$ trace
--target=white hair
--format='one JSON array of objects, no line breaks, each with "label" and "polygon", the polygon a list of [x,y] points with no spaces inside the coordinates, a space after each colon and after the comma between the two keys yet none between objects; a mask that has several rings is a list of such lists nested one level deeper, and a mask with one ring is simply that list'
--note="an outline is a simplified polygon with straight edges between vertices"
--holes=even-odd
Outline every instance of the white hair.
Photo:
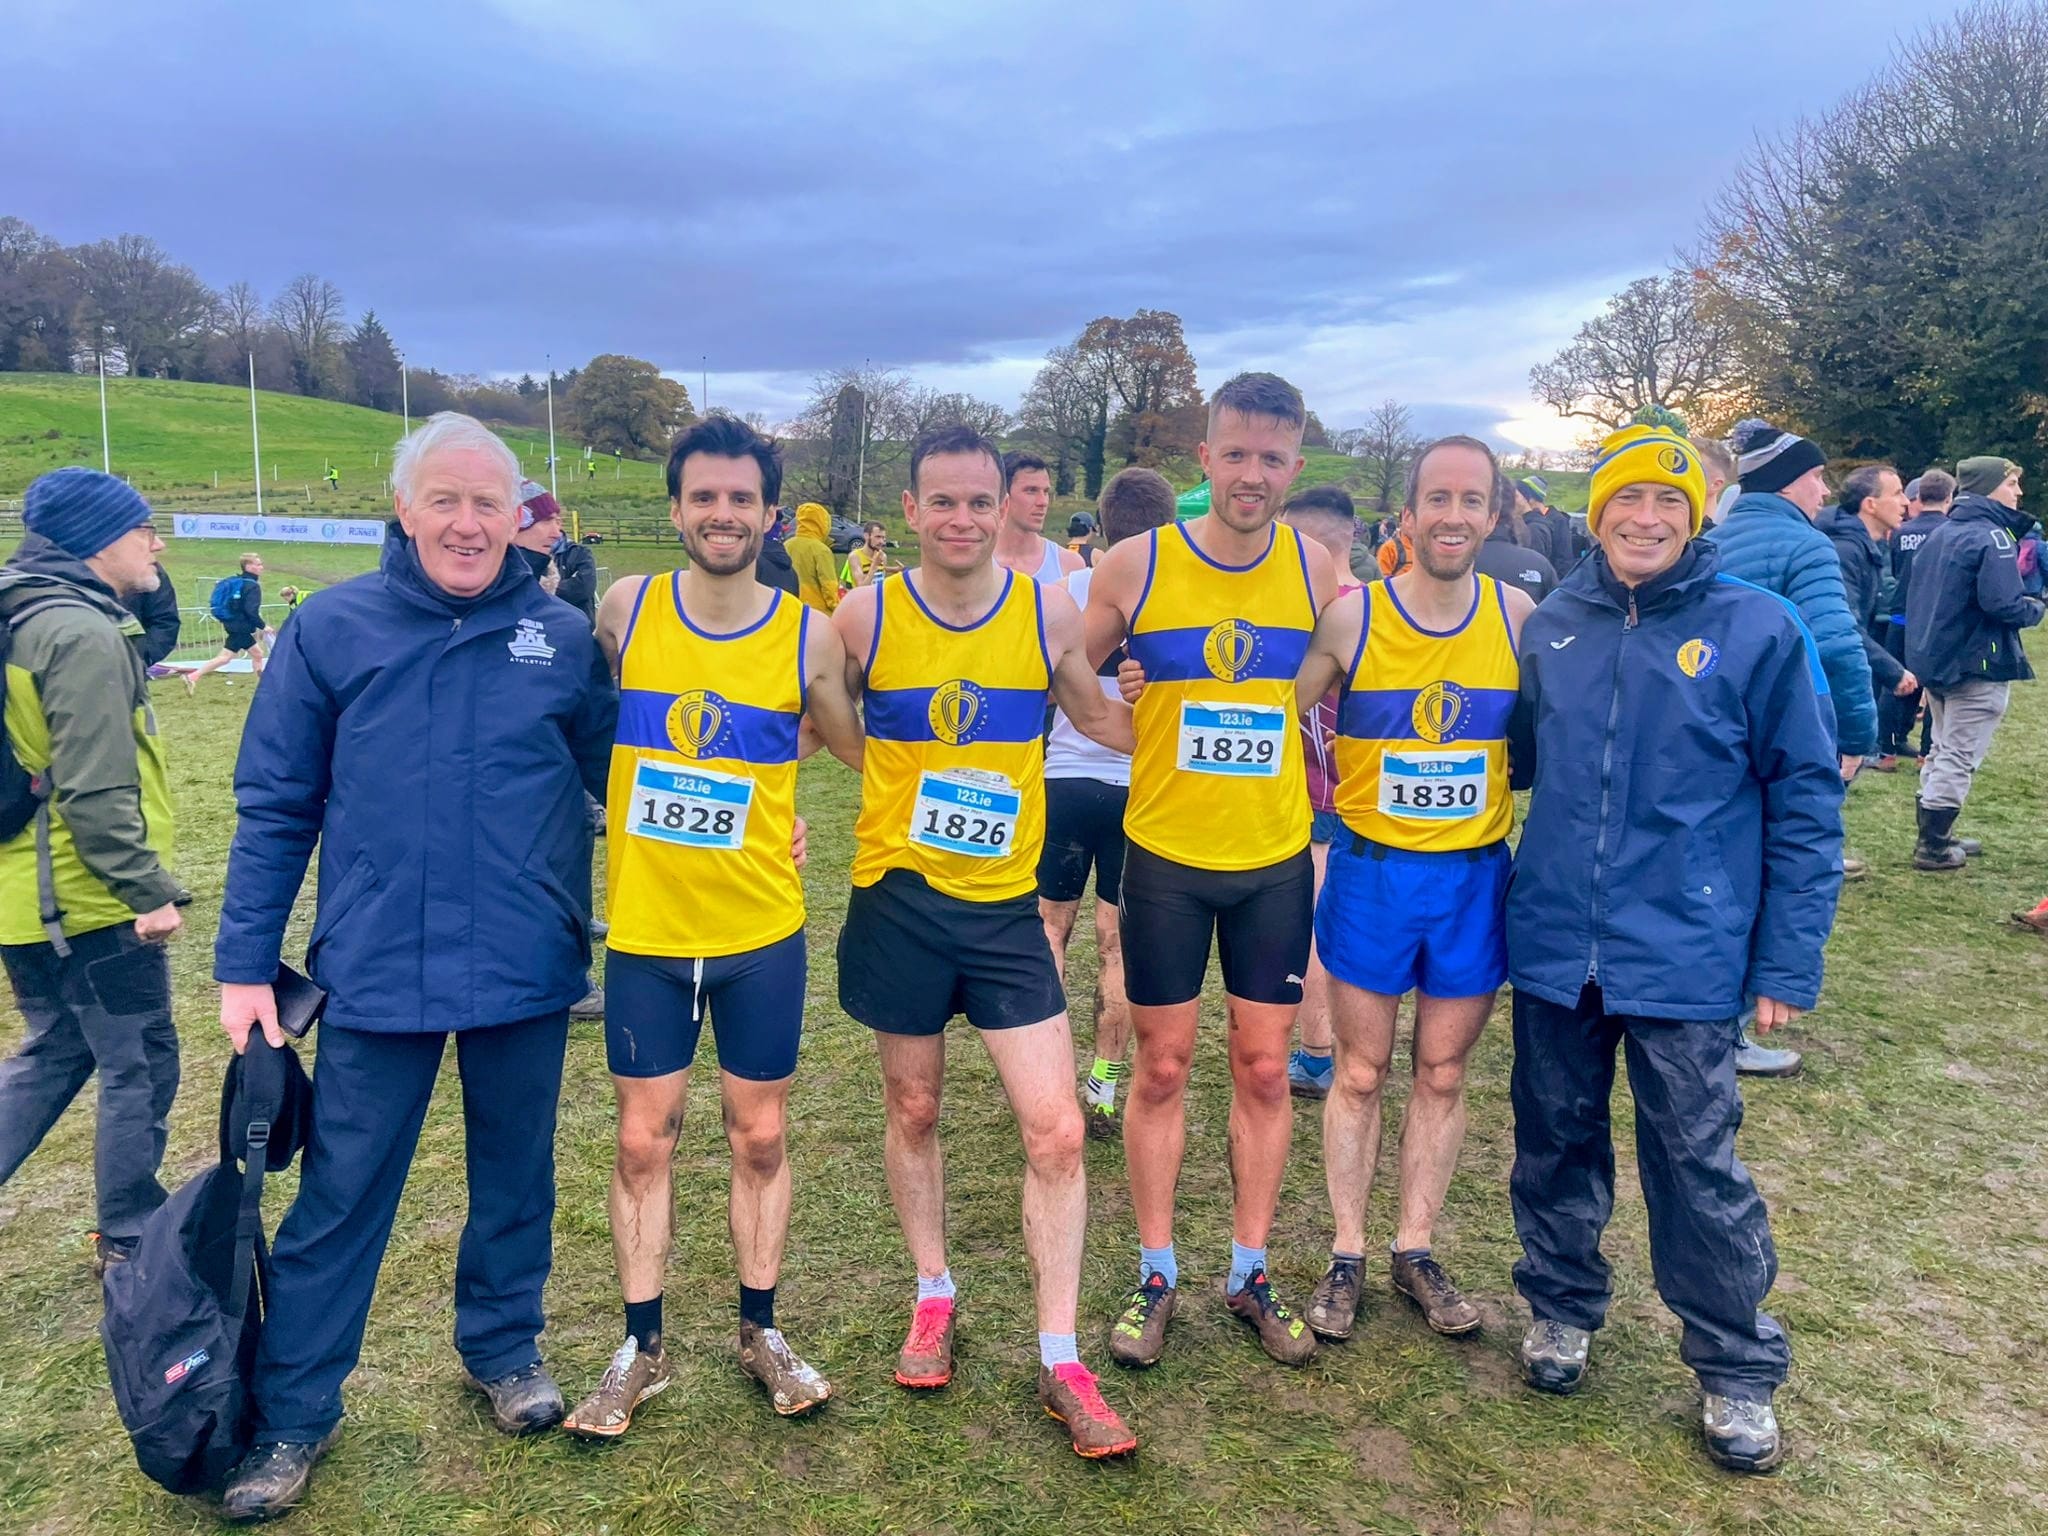
[{"label": "white hair", "polygon": [[442,449],[476,450],[496,460],[502,470],[507,491],[506,506],[517,508],[522,474],[518,458],[504,442],[480,422],[462,413],[444,411],[433,415],[396,444],[390,476],[396,492],[409,503],[417,491],[420,474],[428,459]]}]

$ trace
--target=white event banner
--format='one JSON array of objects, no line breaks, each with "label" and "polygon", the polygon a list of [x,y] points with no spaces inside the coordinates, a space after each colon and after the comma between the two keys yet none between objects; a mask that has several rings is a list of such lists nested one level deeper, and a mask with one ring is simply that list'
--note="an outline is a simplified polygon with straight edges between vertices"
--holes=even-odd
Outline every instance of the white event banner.
[{"label": "white event banner", "polygon": [[300,518],[261,516],[220,516],[178,513],[173,515],[173,530],[176,537],[202,539],[224,539],[366,545],[383,543],[386,523],[377,519]]}]

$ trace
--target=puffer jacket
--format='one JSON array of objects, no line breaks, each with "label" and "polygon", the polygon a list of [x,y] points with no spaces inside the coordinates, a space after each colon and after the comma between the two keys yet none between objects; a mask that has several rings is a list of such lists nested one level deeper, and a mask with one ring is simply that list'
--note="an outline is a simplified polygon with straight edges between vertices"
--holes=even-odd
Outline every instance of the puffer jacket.
[{"label": "puffer jacket", "polygon": [[1520,647],[1521,681],[1509,741],[1516,782],[1534,787],[1509,889],[1506,922],[1511,981],[1518,988],[1568,1008],[1594,983],[1610,1013],[1693,1021],[1731,1021],[1758,995],[1808,1009],[1816,1004],[1840,881],[1842,779],[1825,713],[1826,683],[1811,639],[1788,601],[1718,571],[1715,545],[1695,539],[1671,570],[1633,590],[1617,582],[1597,548],[1526,621]]},{"label": "puffer jacket", "polygon": [[1872,754],[1877,744],[1876,707],[1862,635],[1853,618],[1832,543],[1796,505],[1777,493],[1745,492],[1736,500],[1722,521],[1704,531],[1720,550],[1720,570],[1784,598],[1793,603],[1818,649],[1827,679],[1838,751],[1847,757]]},{"label": "puffer jacket", "polygon": [[454,599],[429,582],[407,538],[392,528],[378,570],[325,590],[284,628],[251,707],[234,776],[239,819],[230,851],[214,971],[220,982],[269,983],[275,976],[287,921],[317,841],[321,868],[307,970],[328,993],[328,1023],[373,1032],[439,1032],[516,1022],[564,1010],[588,991],[590,829],[584,794],[603,797],[618,704],[607,664],[582,614],[542,590],[525,561],[508,555],[494,584],[474,600]]}]

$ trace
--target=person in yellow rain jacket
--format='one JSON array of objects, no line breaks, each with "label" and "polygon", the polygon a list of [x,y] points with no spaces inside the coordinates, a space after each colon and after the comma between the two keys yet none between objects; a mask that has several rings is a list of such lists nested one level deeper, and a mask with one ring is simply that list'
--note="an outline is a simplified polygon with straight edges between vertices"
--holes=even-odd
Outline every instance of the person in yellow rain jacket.
[{"label": "person in yellow rain jacket", "polygon": [[840,594],[838,574],[830,540],[830,513],[826,507],[813,501],[798,505],[796,512],[796,533],[785,541],[785,547],[799,581],[799,595],[803,604],[829,614],[837,608]]}]

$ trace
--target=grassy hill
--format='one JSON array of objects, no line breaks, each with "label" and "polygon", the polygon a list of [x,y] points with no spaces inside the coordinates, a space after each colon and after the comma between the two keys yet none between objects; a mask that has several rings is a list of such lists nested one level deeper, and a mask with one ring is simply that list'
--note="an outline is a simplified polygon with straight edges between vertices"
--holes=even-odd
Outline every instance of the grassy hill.
[{"label": "grassy hill", "polygon": [[[233,387],[163,380],[120,378],[106,383],[113,470],[166,506],[254,505],[249,393]],[[266,500],[287,498],[337,511],[367,510],[386,504],[385,479],[392,449],[404,430],[401,416],[346,404],[261,391],[257,395]],[[52,374],[0,374],[0,501],[13,500],[35,476],[66,464],[102,464],[98,385],[96,377]],[[601,462],[598,489],[610,494],[625,486],[639,499],[658,492],[660,465],[630,460],[615,467]],[[503,433],[531,476],[544,474],[546,434],[508,427]],[[563,436],[558,441],[563,481],[583,478],[572,460],[581,445]],[[339,495],[326,490],[321,476],[330,462],[341,471]]]}]

